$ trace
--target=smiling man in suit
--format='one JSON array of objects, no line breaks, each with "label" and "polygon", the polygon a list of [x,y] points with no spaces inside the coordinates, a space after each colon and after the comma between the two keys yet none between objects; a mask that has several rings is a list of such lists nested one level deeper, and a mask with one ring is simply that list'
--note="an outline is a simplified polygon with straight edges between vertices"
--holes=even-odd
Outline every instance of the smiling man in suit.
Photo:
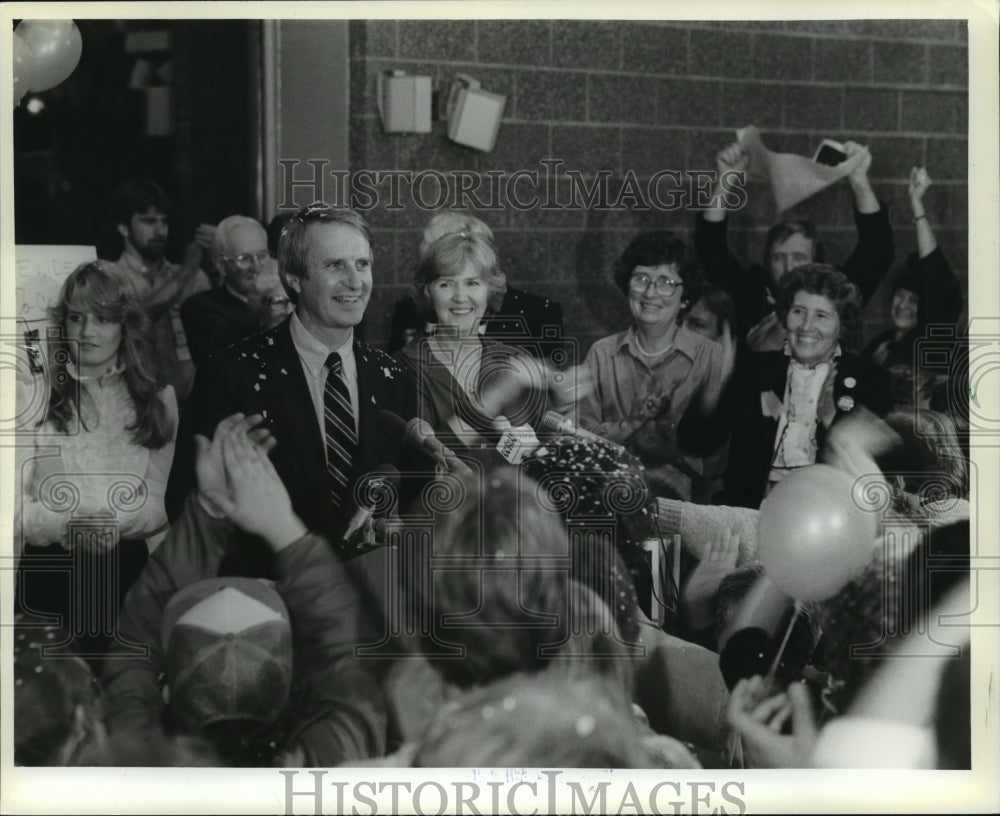
[{"label": "smiling man in suit", "polygon": [[[387,437],[374,418],[384,409],[406,419],[415,415],[415,385],[402,367],[383,352],[356,339],[354,329],[362,320],[373,287],[373,257],[371,235],[366,221],[353,210],[318,203],[299,210],[284,228],[279,247],[279,274],[296,310],[281,324],[218,351],[200,367],[190,401],[183,415],[167,493],[168,514],[173,518],[195,482],[195,433],[210,438],[219,420],[233,413],[260,414],[278,443],[270,458],[291,496],[294,509],[309,528],[339,542],[355,509],[353,494],[355,480],[382,464],[398,464],[400,440]],[[249,545],[239,547],[240,572],[269,573],[265,549]]]}]

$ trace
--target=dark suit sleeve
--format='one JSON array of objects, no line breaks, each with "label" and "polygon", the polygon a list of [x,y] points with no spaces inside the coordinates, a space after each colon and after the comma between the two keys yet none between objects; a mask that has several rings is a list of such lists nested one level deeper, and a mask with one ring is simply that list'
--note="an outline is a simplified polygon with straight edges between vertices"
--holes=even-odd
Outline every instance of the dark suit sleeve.
[{"label": "dark suit sleeve", "polygon": [[210,301],[196,296],[188,299],[180,306],[180,316],[190,352],[196,366],[202,366],[212,349],[216,347],[217,338],[216,334],[221,322],[220,317]]},{"label": "dark suit sleeve", "polygon": [[887,209],[881,201],[880,208],[876,213],[864,214],[854,211],[858,240],[852,253],[843,265],[844,274],[859,288],[864,302],[868,301],[890,269],[894,258],[894,239]]},{"label": "dark suit sleeve", "polygon": [[695,219],[694,241],[695,251],[707,282],[726,291],[733,300],[735,312],[734,327],[737,339],[745,338],[750,329],[766,316],[766,288],[760,267],[754,266],[747,270],[730,250],[728,242],[728,217],[720,222],[708,222],[700,212]]}]

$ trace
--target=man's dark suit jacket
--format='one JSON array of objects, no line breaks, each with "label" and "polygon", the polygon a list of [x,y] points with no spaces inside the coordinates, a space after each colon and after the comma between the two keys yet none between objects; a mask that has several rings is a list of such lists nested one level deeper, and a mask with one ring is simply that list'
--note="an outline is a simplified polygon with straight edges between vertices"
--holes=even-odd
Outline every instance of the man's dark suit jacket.
[{"label": "man's dark suit jacket", "polygon": [[[290,495],[294,509],[309,529],[338,542],[355,510],[353,501],[336,512],[331,504],[325,461],[325,443],[298,354],[291,339],[289,318],[277,326],[244,339],[214,354],[198,369],[195,384],[181,420],[173,464],[166,493],[167,512],[171,521],[179,514],[188,493],[196,487],[194,434],[211,438],[219,421],[235,412],[260,413],[278,442],[270,457]],[[380,409],[390,411],[407,420],[416,414],[416,398],[413,380],[404,367],[383,352],[355,339],[360,410],[359,445],[351,475],[352,483],[381,464],[400,465],[401,440],[388,438],[376,421]],[[249,568],[251,574],[267,574],[269,560],[262,541],[241,549],[258,564]]]},{"label": "man's dark suit jacket", "polygon": [[237,341],[256,333],[260,328],[248,305],[233,294],[224,285],[194,295],[183,302],[180,308],[180,315],[191,354],[196,366],[201,367],[209,356]]},{"label": "man's dark suit jacket", "polygon": [[[717,448],[730,430],[732,435],[723,491],[717,502],[725,505],[757,508],[763,500],[774,455],[774,448],[779,421],[777,417],[764,415],[762,395],[772,392],[779,402],[784,399],[790,359],[782,350],[742,354],[737,361],[734,376],[722,398],[716,415],[708,420],[694,416],[685,416],[678,429],[678,435],[696,452]],[[891,409],[892,400],[888,374],[868,360],[850,352],[837,357],[833,386],[834,418],[831,425],[860,404],[881,417]],[[820,421],[816,440],[821,450],[828,430]]]},{"label": "man's dark suit jacket", "polygon": [[[561,365],[564,346],[562,308],[558,303],[547,298],[508,286],[499,311],[485,318],[487,337],[527,352],[533,356]],[[391,353],[399,352],[409,341],[407,331],[421,335],[427,323],[436,321],[433,313],[419,313],[411,296],[396,302],[393,312],[387,349]]]}]

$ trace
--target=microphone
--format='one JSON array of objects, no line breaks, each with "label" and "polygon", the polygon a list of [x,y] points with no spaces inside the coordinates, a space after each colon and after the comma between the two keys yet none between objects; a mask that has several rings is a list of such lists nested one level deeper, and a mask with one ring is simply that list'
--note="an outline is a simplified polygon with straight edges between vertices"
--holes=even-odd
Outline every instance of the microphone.
[{"label": "microphone", "polygon": [[383,409],[377,415],[376,422],[382,432],[393,439],[404,443],[422,453],[428,458],[434,461],[436,465],[444,470],[461,475],[471,474],[471,470],[448,448],[438,440],[431,426],[423,419],[416,417],[407,422],[394,413]]},{"label": "microphone", "polygon": [[378,507],[379,491],[390,490],[398,486],[400,479],[400,472],[396,467],[390,464],[380,464],[361,478],[354,494],[359,498],[358,507],[351,519],[342,538],[344,542],[348,541],[357,531],[365,527],[366,544],[369,537],[369,532],[374,533],[371,524],[373,514]]},{"label": "microphone", "polygon": [[[529,425],[512,426],[507,422],[508,427],[504,431],[496,448],[497,452],[510,464],[519,465],[527,455],[540,448],[540,443],[533,430]],[[504,418],[498,416],[498,420],[502,419],[506,422]]]},{"label": "microphone", "polygon": [[623,446],[606,439],[598,435],[580,428],[573,423],[570,419],[554,411],[549,411],[542,417],[541,430],[548,433],[571,436],[583,440],[602,444],[620,450],[624,450]]}]

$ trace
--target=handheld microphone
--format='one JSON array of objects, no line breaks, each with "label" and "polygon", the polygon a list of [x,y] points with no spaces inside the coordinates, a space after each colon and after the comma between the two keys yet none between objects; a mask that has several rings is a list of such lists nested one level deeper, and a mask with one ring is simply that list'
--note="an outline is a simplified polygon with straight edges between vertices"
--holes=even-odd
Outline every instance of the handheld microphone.
[{"label": "handheld microphone", "polygon": [[510,464],[519,465],[527,455],[540,448],[540,443],[533,430],[529,425],[508,426],[501,436],[496,448],[497,452]]},{"label": "handheld microphone", "polygon": [[371,524],[373,515],[379,504],[378,493],[385,490],[391,490],[399,484],[400,478],[400,472],[396,467],[390,464],[381,464],[361,478],[355,491],[355,495],[358,500],[358,507],[350,521],[343,537],[343,541],[347,541],[364,526],[367,540],[369,532],[374,533]]},{"label": "handheld microphone", "polygon": [[580,428],[573,423],[570,419],[554,411],[549,411],[542,417],[541,428],[543,432],[571,436],[579,439],[606,445],[615,449],[624,450],[623,446],[606,439],[598,435]]},{"label": "handheld microphone", "polygon": [[422,453],[440,468],[458,475],[471,475],[471,469],[437,438],[431,426],[425,420],[415,417],[407,422],[394,413],[386,410],[380,410],[376,418],[377,425],[382,432],[393,439],[404,443]]}]

